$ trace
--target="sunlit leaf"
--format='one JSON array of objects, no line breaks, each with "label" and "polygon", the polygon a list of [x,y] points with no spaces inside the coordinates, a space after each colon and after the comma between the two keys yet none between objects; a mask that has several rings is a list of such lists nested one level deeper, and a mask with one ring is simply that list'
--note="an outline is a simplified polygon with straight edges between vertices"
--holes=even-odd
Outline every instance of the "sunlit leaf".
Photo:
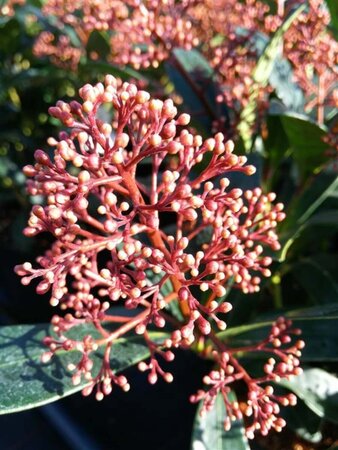
[{"label": "sunlit leaf", "polygon": [[[41,355],[47,349],[42,343],[43,337],[50,334],[49,325],[45,324],[27,325],[7,326],[0,328],[0,414],[11,413],[32,408],[52,402],[82,390],[89,383],[84,379],[77,387],[72,384],[71,375],[67,368],[68,363],[78,363],[81,354],[76,351],[60,352],[47,364],[41,363]],[[142,337],[128,337],[117,339],[114,343],[111,355],[111,367],[115,372],[135,364],[149,356],[149,350]],[[77,326],[72,332],[79,339],[89,333],[95,336],[95,329],[88,325]],[[94,365],[93,374],[97,373],[102,362],[102,355],[99,349],[93,356]],[[164,337],[164,333],[155,333],[150,337],[156,341]]]}]

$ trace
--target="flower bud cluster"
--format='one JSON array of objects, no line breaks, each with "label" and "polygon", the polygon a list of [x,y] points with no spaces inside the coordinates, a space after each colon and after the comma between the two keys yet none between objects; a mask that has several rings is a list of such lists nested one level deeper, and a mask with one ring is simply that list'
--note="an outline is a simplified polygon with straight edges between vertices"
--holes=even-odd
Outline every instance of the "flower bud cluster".
[{"label": "flower bud cluster", "polygon": [[15,8],[16,8],[25,4],[25,0],[9,0],[5,2],[0,6],[0,18],[1,16],[5,17],[12,16],[15,14]]},{"label": "flower bud cluster", "polygon": [[[302,370],[299,366],[299,359],[304,343],[301,339],[293,342],[293,336],[300,335],[300,330],[292,327],[291,321],[280,317],[272,326],[269,335],[265,340],[247,348],[237,348],[214,352],[214,359],[219,366],[202,379],[208,387],[208,391],[200,390],[196,394],[191,396],[191,402],[203,401],[202,415],[213,408],[218,394],[223,397],[227,413],[224,425],[226,430],[230,429],[232,420],[244,419],[247,437],[252,440],[256,431],[266,436],[271,428],[279,433],[286,424],[285,420],[278,416],[281,406],[295,405],[297,400],[295,394],[278,395],[271,385],[271,381],[279,381],[283,378],[289,379],[293,376],[301,374]],[[235,356],[238,351],[245,352],[261,352],[273,354],[264,366],[264,374],[258,378],[252,377],[242,366]],[[229,395],[232,383],[239,380],[245,383],[247,391],[247,399],[240,402],[229,402]]]},{"label": "flower bud cluster", "polygon": [[[43,13],[47,16],[53,16],[58,18],[61,24],[71,26],[76,33],[84,50],[93,31],[104,31],[110,33],[112,53],[110,59],[119,64],[131,64],[136,68],[153,66],[158,67],[159,63],[168,58],[171,49],[175,47],[189,49],[199,44],[191,21],[185,13],[190,6],[195,4],[197,0],[186,0],[178,2],[171,0],[161,0],[141,1],[129,0],[125,1],[115,0],[110,0],[103,2],[95,0],[84,0],[73,2],[66,0],[47,0],[43,7]],[[71,58],[73,50],[69,45],[67,53],[63,56],[64,44],[67,38],[64,34],[54,40],[50,38],[49,33],[43,32],[38,38],[34,47],[35,55],[40,56],[51,56],[53,63],[63,66],[67,65],[74,70],[79,62],[78,53]],[[97,59],[98,55],[94,51],[89,56],[93,59]],[[81,54],[83,50],[77,49]]]},{"label": "flower bud cluster", "polygon": [[198,45],[199,41],[195,29],[187,11],[197,3],[200,3],[195,0],[185,0],[178,2],[174,0],[154,0],[140,2],[133,8],[127,20],[119,22],[117,30],[111,40],[111,46],[114,53],[113,58],[116,63],[133,65],[136,69],[150,67],[148,66],[158,67],[161,62],[169,57],[172,49],[176,47],[183,48],[188,50]]},{"label": "flower bud cluster", "polygon": [[[111,51],[108,57],[109,61],[116,64],[131,65],[137,68],[158,67],[161,62],[170,58],[175,59],[172,50],[176,48],[190,49],[198,47],[213,68],[221,91],[218,101],[229,106],[231,126],[234,130],[239,123],[241,110],[249,103],[254,88],[257,95],[256,102],[259,115],[263,115],[268,107],[268,96],[273,90],[271,86],[256,85],[253,74],[262,49],[259,44],[262,35],[269,37],[279,28],[292,9],[302,4],[301,0],[276,2],[276,8],[270,8],[265,2],[248,0],[241,2],[234,0],[203,1],[189,0],[180,1],[170,0],[157,0],[129,1],[111,0],[103,2],[95,0],[84,0],[73,2],[66,0],[47,0],[43,8],[44,14],[58,18],[62,29],[64,25],[72,27],[81,43],[77,48],[71,45],[70,38],[64,34],[53,36],[50,31],[43,31],[37,39],[34,49],[36,56],[49,56],[54,64],[64,67],[76,68],[93,31],[105,31],[109,34]],[[337,42],[327,30],[330,22],[330,15],[321,0],[308,0],[308,8],[295,20],[285,35],[283,49],[284,57],[291,62],[295,79],[306,96],[306,110],[318,109],[318,122],[323,123],[325,106],[334,106],[337,72]],[[89,57],[93,59],[99,58],[99,54],[92,50]],[[218,129],[223,130],[220,123]]]},{"label": "flower bud cluster", "polygon": [[[41,278],[36,288],[38,294],[50,293],[50,304],[68,312],[62,317],[57,315],[52,318],[52,328],[56,337],[46,338],[49,349],[42,358],[46,363],[56,351],[75,349],[83,354],[81,360],[72,367],[74,384],[89,381],[83,394],[88,395],[95,387],[98,401],[111,392],[113,383],[128,391],[129,385],[124,377],[114,375],[109,365],[110,354],[114,351],[114,341],[131,330],[144,337],[150,353],[150,363],[140,363],[140,370],[149,371],[148,380],[154,384],[160,376],[170,383],[173,376],[160,367],[157,355],[170,362],[173,358],[172,349],[191,346],[196,339],[226,328],[224,316],[233,306],[224,300],[230,284],[246,293],[258,291],[261,277],[269,277],[272,259],[264,254],[266,248],[279,249],[276,226],[284,219],[283,204],[274,203],[275,193],[263,194],[259,188],[245,191],[231,186],[227,174],[236,171],[250,176],[256,169],[247,164],[247,157],[233,154],[234,144],[219,133],[207,140],[189,131],[189,114],[179,114],[172,100],[152,99],[147,92],[107,74],[103,83],[83,86],[79,92],[82,101],[59,102],[48,111],[68,128],[59,137],[48,139],[53,155],[42,150],[35,151],[35,164],[24,167],[24,173],[28,178],[27,187],[29,194],[43,196],[43,204],[33,206],[24,234],[30,237],[42,232],[50,232],[56,240],[45,254],[37,259],[37,268],[28,262],[15,267],[25,286],[36,278]],[[171,336],[163,344],[165,349],[150,339],[149,325],[162,329],[168,321],[167,304],[176,300],[184,316],[182,323],[176,323]],[[97,339],[90,335],[79,341],[68,338],[68,331],[79,324],[92,324],[101,336]],[[90,354],[100,346],[105,348],[101,370],[95,372]],[[116,303],[137,312],[127,317],[112,316],[108,310]],[[111,120],[106,122],[100,118],[102,105],[112,112]],[[141,175],[146,163],[150,167],[148,183]],[[165,219],[169,212],[174,231],[165,228]],[[110,322],[121,323],[114,332],[105,326]],[[165,296],[162,289],[165,284],[171,285],[171,293]],[[271,344],[277,348],[278,332]]]},{"label": "flower bud cluster", "polygon": [[285,39],[284,51],[287,57],[293,65],[294,73],[294,77],[304,92],[307,98],[306,109],[310,111],[316,108],[318,112],[317,116],[319,124],[324,122],[324,107],[335,107],[338,93],[337,84],[338,66],[338,44],[336,40],[327,30],[330,23],[330,15],[324,3],[319,0],[309,0],[309,5],[307,9],[299,15],[293,25],[286,34]]},{"label": "flower bud cluster", "polygon": [[69,68],[72,70],[76,70],[82,53],[80,49],[72,45],[69,36],[65,35],[55,36],[51,31],[42,31],[38,37],[34,45],[33,52],[38,57],[49,57],[53,64],[62,68]]}]

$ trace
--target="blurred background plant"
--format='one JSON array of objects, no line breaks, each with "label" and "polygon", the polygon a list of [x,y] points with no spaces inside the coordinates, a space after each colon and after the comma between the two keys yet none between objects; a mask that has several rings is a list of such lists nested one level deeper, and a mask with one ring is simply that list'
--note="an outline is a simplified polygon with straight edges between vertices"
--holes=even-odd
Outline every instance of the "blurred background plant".
[{"label": "blurred background plant", "polygon": [[[304,375],[283,387],[293,390],[301,400],[293,410],[285,413],[289,428],[281,435],[306,448],[330,448],[338,438],[332,423],[338,423],[338,381],[336,377],[338,354],[338,178],[336,165],[338,116],[337,63],[338,9],[336,0],[282,1],[227,0],[197,1],[93,1],[27,0],[0,3],[0,237],[2,257],[1,286],[1,319],[3,324],[47,322],[52,313],[31,291],[28,297],[11,274],[14,264],[33,257],[48,244],[48,238],[27,239],[21,235],[31,205],[40,200],[26,194],[22,167],[32,162],[34,149],[46,147],[46,138],[58,133],[58,122],[46,113],[57,100],[76,96],[78,88],[87,82],[101,81],[107,72],[133,82],[160,98],[171,96],[192,119],[193,128],[204,137],[219,130],[235,141],[237,154],[245,154],[258,169],[254,177],[232,176],[231,182],[244,190],[256,187],[276,192],[278,200],[286,204],[287,219],[278,227],[282,247],[272,266],[272,277],[264,281],[260,293],[246,295],[231,289],[226,300],[235,306],[228,316],[228,330],[224,334],[225,341],[236,345],[258,339],[270,319],[282,314],[290,314],[303,330],[306,346],[303,357]],[[214,450],[216,442],[222,442],[223,448],[249,448],[239,424],[235,431],[225,433],[222,427],[224,413],[221,406],[204,419],[196,418],[191,447]],[[251,448],[292,448],[273,436],[250,443]],[[13,348],[4,336],[1,345],[11,352]],[[1,412],[7,412],[4,401]]]}]

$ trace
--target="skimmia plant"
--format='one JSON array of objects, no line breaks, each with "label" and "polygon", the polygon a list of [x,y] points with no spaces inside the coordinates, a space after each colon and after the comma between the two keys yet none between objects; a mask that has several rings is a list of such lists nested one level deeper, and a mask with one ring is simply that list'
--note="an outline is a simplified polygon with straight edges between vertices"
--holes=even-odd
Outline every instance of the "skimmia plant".
[{"label": "skimmia plant", "polygon": [[[111,393],[113,384],[128,392],[130,386],[125,376],[115,374],[110,367],[110,355],[114,353],[114,341],[129,332],[142,335],[149,349],[150,361],[139,363],[139,370],[148,372],[148,380],[153,385],[160,376],[170,383],[174,376],[161,368],[161,358],[168,362],[174,359],[174,349],[181,347],[185,349],[199,345],[205,355],[215,361],[215,368],[203,380],[207,388],[190,397],[193,402],[203,400],[202,413],[211,409],[218,393],[222,393],[227,413],[225,428],[230,429],[232,419],[248,417],[246,435],[252,439],[256,430],[266,435],[271,428],[280,431],[286,422],[278,416],[280,405],[296,404],[294,394],[276,395],[269,382],[301,373],[299,358],[304,342],[296,339],[301,330],[293,327],[291,321],[280,318],[275,322],[265,339],[250,347],[230,348],[217,337],[217,331],[226,329],[226,315],[233,306],[224,300],[229,284],[245,293],[258,292],[261,278],[270,276],[271,257],[266,255],[266,249],[278,250],[280,246],[275,230],[277,225],[285,216],[282,203],[273,204],[275,193],[264,195],[259,188],[244,191],[231,187],[227,174],[237,171],[250,176],[256,169],[247,163],[247,157],[233,154],[234,144],[219,133],[207,140],[189,131],[189,115],[178,113],[173,101],[153,99],[147,91],[139,90],[136,86],[107,75],[104,82],[94,86],[87,84],[80,89],[81,103],[59,101],[49,112],[69,129],[60,133],[59,139],[50,138],[48,142],[55,150],[52,160],[42,149],[35,152],[35,165],[25,166],[24,173],[29,177],[28,190],[31,195],[41,195],[45,200],[44,205],[33,206],[25,236],[33,236],[41,232],[50,232],[56,240],[49,251],[37,259],[38,268],[27,262],[15,268],[25,285],[40,277],[36,290],[40,294],[50,291],[50,304],[67,311],[66,316],[53,315],[52,324],[56,336],[45,337],[44,342],[50,349],[41,356],[46,364],[58,350],[77,350],[82,355],[68,366],[74,385],[80,384],[82,376],[89,384],[81,391],[87,396],[94,390],[98,400]],[[259,377],[250,376],[235,355],[245,351],[270,353]],[[92,323],[101,335],[95,340],[90,334],[79,340],[67,337],[68,330],[84,323]],[[247,398],[242,404],[230,401],[228,397],[232,383],[239,380],[246,382]],[[149,335],[149,328],[171,328],[171,335],[161,342],[154,342]],[[98,372],[93,372],[91,355],[100,345],[104,346],[102,365]],[[110,307],[118,301],[128,310],[133,309],[138,312],[130,317],[110,314]],[[112,124],[100,120],[100,110],[105,103],[114,109]],[[181,322],[170,316],[166,306],[176,301],[182,313]],[[142,166],[147,160],[151,166],[149,185],[140,178]],[[165,232],[162,223],[167,213],[172,215],[173,228],[170,234]],[[169,282],[173,291],[165,297],[162,293],[162,287]],[[106,324],[120,323],[112,332]]]},{"label": "skimmia plant", "polygon": [[[191,450],[244,449],[270,443],[276,432],[289,433],[315,443],[323,428],[323,420],[338,422],[337,404],[338,378],[329,373],[338,359],[338,260],[337,91],[338,19],[337,0],[74,0],[11,0],[0,5],[0,85],[8,89],[0,95],[0,163],[0,243],[13,241],[21,253],[14,258],[16,281],[23,293],[33,292],[31,309],[46,316],[9,317],[10,322],[48,321],[52,323],[9,326],[0,334],[0,414],[32,408],[82,390],[82,394],[100,401],[119,388],[126,392],[135,385],[134,378],[147,378],[150,384],[178,383],[177,370],[181,356],[185,363],[193,351],[203,374],[190,373],[186,399],[197,405]],[[14,197],[7,211],[19,210],[18,219],[6,218],[8,200],[3,200],[10,190]],[[42,295],[52,307],[43,311],[34,294]],[[124,371],[134,365],[135,372]]]}]

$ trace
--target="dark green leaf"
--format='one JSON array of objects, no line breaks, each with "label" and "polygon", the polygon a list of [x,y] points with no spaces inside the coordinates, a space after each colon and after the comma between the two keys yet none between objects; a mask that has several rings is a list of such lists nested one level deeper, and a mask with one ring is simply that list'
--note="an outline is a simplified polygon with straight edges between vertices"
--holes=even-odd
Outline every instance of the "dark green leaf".
[{"label": "dark green leaf", "polygon": [[334,303],[317,306],[306,308],[301,308],[296,310],[288,311],[285,315],[293,320],[298,319],[302,319],[311,318],[315,319],[324,318],[334,317],[338,316],[338,302]]},{"label": "dark green leaf", "polygon": [[100,31],[94,30],[90,35],[87,44],[86,48],[88,56],[90,57],[92,53],[101,58],[106,58],[111,51],[109,41],[109,37],[107,33]]},{"label": "dark green leaf", "polygon": [[280,260],[285,261],[289,249],[300,234],[307,222],[319,208],[323,207],[323,205],[327,200],[338,192],[338,178],[336,173],[333,171],[331,172],[322,172],[308,183],[300,194],[295,197],[288,207],[286,220],[285,220],[280,229],[280,236],[282,245],[282,249],[280,255]]},{"label": "dark green leaf", "polygon": [[330,13],[331,17],[331,24],[337,40],[338,37],[338,4],[337,0],[326,0]]},{"label": "dark green leaf", "polygon": [[294,200],[290,205],[286,220],[282,228],[290,228],[304,224],[323,204],[329,197],[338,193],[338,175],[334,172],[323,172],[313,179],[312,179],[305,185],[304,189]]},{"label": "dark green leaf", "polygon": [[[80,353],[76,351],[58,353],[48,364],[41,363],[41,355],[47,349],[41,342],[45,336],[50,334],[49,325],[45,324],[29,325],[7,326],[0,329],[0,415],[28,409],[52,402],[81,390],[89,383],[84,380],[79,386],[73,386],[70,374],[66,367],[70,363],[77,363],[80,358]],[[113,347],[111,357],[111,366],[113,370],[118,371],[133,365],[149,356],[148,348],[143,339],[139,337],[129,337],[116,340]],[[71,332],[79,339],[89,333],[95,336],[95,329],[88,325],[75,327]],[[94,365],[93,374],[97,373],[103,360],[99,350],[93,357]],[[156,333],[152,336],[155,340],[164,337],[163,333]]]},{"label": "dark green leaf", "polygon": [[325,226],[328,225],[334,227],[338,227],[338,211],[336,210],[328,210],[321,212],[312,216],[305,224],[306,226],[321,225]]},{"label": "dark green leaf", "polygon": [[195,49],[189,51],[177,48],[173,52],[172,58],[166,63],[166,70],[170,79],[174,85],[176,90],[184,98],[185,111],[192,115],[193,121],[202,126],[205,131],[210,132],[213,120],[223,115],[227,118],[227,111],[225,107],[216,103],[216,97],[219,89],[214,81],[214,73],[207,60]]},{"label": "dark green leaf", "polygon": [[338,378],[331,374],[319,368],[310,368],[304,370],[304,373],[288,381],[284,380],[279,383],[280,385],[293,391],[298,397],[302,399],[307,406],[317,415],[331,421],[338,423]]},{"label": "dark green leaf", "polygon": [[[239,420],[233,421],[230,431],[225,431],[224,426],[224,421],[226,417],[226,411],[223,398],[221,394],[219,394],[216,399],[213,409],[202,417],[200,416],[201,406],[198,409],[195,420],[192,437],[191,450],[249,450],[250,448],[247,439],[244,434],[243,422]],[[230,401],[236,401],[236,397],[233,391],[229,395]]]},{"label": "dark green leaf", "polygon": [[323,138],[327,133],[326,128],[320,126],[312,121],[306,116],[293,113],[289,113],[281,116],[281,120],[286,134],[293,150],[293,157],[297,162],[301,173],[306,174],[311,173],[321,165],[328,160],[325,152],[330,148],[323,140]]},{"label": "dark green leaf", "polygon": [[[284,315],[291,318],[295,327],[300,328],[302,332],[301,338],[305,341],[306,345],[302,352],[302,361],[338,361],[338,303],[329,305],[295,311]],[[268,336],[273,320],[267,320],[263,322],[258,322],[242,326],[232,327],[218,334],[219,338],[224,341],[230,346],[234,348],[252,345],[264,339]],[[257,353],[253,354],[245,354],[246,357],[257,357]],[[317,313],[320,308],[321,314]],[[266,354],[261,356],[266,358]]]},{"label": "dark green leaf", "polygon": [[297,403],[294,407],[286,408],[283,412],[283,417],[286,421],[288,427],[295,431],[298,436],[312,443],[319,443],[322,439],[321,426],[322,428],[322,419],[309,408],[306,405],[302,400],[298,399]]},{"label": "dark green leaf", "polygon": [[129,67],[125,67],[121,68],[105,62],[103,61],[87,61],[84,63],[80,63],[79,70],[82,75],[95,74],[96,78],[99,74],[103,75],[108,74],[115,76],[120,77],[125,80],[130,78],[134,78],[139,80],[143,80],[144,78],[140,73],[133,69]]},{"label": "dark green leaf", "polygon": [[271,162],[271,165],[274,167],[278,166],[278,165],[285,156],[289,148],[289,143],[285,132],[280,119],[279,115],[269,115],[267,118],[267,130],[268,134],[264,142],[264,145],[266,150],[267,156]]},{"label": "dark green leaf", "polygon": [[325,266],[320,258],[317,261],[315,257],[310,258],[303,258],[292,267],[292,273],[296,280],[301,284],[315,304],[331,303],[337,301],[338,301],[338,285],[328,269]]}]

